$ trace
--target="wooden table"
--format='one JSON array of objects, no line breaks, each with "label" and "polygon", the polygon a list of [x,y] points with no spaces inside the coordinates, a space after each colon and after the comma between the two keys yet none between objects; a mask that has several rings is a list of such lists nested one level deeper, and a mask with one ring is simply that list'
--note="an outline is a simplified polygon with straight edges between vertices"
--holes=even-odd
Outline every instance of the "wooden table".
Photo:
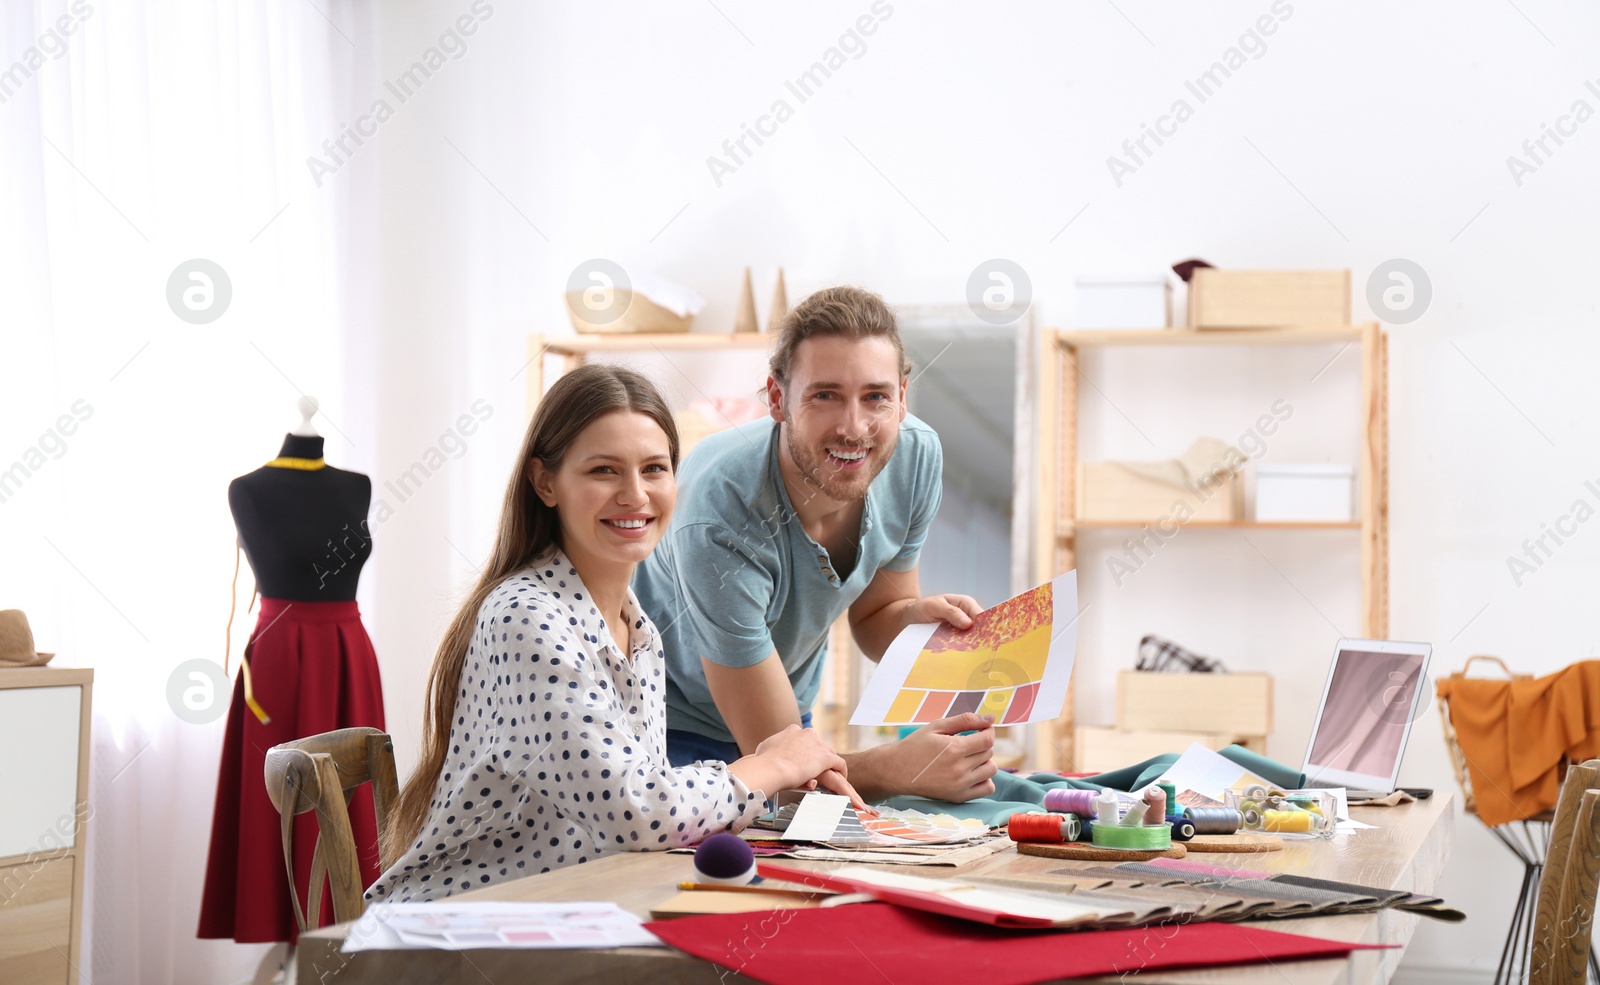
[{"label": "wooden table", "polygon": [[[443,983],[582,982],[719,983],[749,980],[667,947],[602,950],[422,950],[338,952],[350,924],[340,924],[301,936],[297,959],[298,981],[306,985],[328,981],[398,985]],[[1429,800],[1392,808],[1352,808],[1352,817],[1379,826],[1327,841],[1288,841],[1284,851],[1251,855],[1195,854],[1192,858],[1209,864],[1297,874],[1430,894],[1450,852],[1454,826],[1450,797],[1441,791]],[[648,919],[650,908],[677,893],[677,883],[693,876],[689,854],[630,853],[504,883],[451,898],[463,901],[556,901],[611,900]],[[1356,951],[1348,958],[1141,974],[1140,982],[1293,982],[1297,985],[1389,982],[1404,949]],[[1392,909],[1376,913],[1253,923],[1302,935],[1367,943],[1407,944],[1421,917]],[[937,877],[998,876],[1039,873],[1080,864],[1021,855],[1009,850],[964,868],[885,866],[893,870]],[[810,868],[832,868],[839,863],[784,861]]]}]

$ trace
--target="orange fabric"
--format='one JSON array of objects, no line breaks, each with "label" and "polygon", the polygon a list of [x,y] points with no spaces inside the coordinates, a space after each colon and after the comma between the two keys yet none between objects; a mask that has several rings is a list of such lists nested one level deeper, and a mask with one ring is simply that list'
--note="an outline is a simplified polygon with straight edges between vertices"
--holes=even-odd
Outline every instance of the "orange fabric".
[{"label": "orange fabric", "polygon": [[1558,768],[1564,758],[1579,762],[1600,756],[1600,660],[1583,661],[1541,678],[1515,681],[1471,678],[1448,678],[1436,681],[1437,694],[1449,702],[1450,718],[1467,763],[1478,814],[1485,824],[1495,826],[1535,815],[1555,807],[1559,788]]}]

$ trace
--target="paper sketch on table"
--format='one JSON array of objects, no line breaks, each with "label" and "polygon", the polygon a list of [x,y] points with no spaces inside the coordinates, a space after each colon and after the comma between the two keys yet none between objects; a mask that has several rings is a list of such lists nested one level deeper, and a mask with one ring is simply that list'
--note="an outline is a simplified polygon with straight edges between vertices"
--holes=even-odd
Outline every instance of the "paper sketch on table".
[{"label": "paper sketch on table", "polygon": [[[1172,783],[1177,792],[1176,800],[1185,807],[1224,807],[1224,792],[1230,789],[1242,790],[1249,785],[1269,786],[1266,781],[1218,753],[1197,743],[1193,743],[1158,779]],[[1138,797],[1144,788],[1132,792]]]},{"label": "paper sketch on table", "polygon": [[1076,571],[1071,571],[978,614],[969,630],[958,630],[944,623],[907,626],[892,642],[868,684],[861,701],[850,720],[850,725],[919,725],[968,711],[993,715],[996,725],[1015,725],[1058,718],[1065,700],[1075,655],[1078,611]]},{"label": "paper sketch on table", "polygon": [[341,949],[347,953],[367,950],[505,948],[606,948],[628,946],[659,946],[661,942],[643,927],[641,919],[611,901],[598,902],[427,902],[396,904],[383,902],[373,904],[351,928]]},{"label": "paper sketch on table", "polygon": [[[1216,752],[1194,742],[1158,779],[1172,783],[1176,789],[1176,800],[1185,807],[1225,807],[1223,796],[1227,789],[1241,790],[1250,785],[1272,786],[1263,779]],[[1347,793],[1344,788],[1326,789],[1336,800],[1336,834],[1372,828],[1376,826],[1349,819]]]}]

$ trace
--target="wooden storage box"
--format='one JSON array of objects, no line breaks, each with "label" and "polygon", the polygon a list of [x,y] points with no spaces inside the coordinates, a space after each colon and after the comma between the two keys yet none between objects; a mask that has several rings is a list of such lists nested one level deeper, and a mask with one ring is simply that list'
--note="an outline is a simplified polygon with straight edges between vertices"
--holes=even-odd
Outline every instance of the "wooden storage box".
[{"label": "wooden storage box", "polygon": [[1226,673],[1175,673],[1123,671],[1118,674],[1116,720],[1120,728],[1131,730],[1156,730],[1227,734],[1231,737],[1264,737],[1273,730],[1273,680],[1270,674],[1254,672]]},{"label": "wooden storage box", "polygon": [[565,294],[568,311],[575,330],[581,334],[688,333],[693,320],[693,315],[680,315],[651,301],[642,294],[624,289],[607,288],[602,293],[606,301],[599,309],[609,314],[614,310],[610,300],[615,295],[617,305],[627,305],[622,315],[601,324],[587,320],[591,313],[584,303],[584,292],[572,291]]},{"label": "wooden storage box", "polygon": [[[1173,524],[1195,520],[1228,522],[1242,519],[1242,486],[1237,475],[1230,475],[1216,483],[1196,491],[1145,477],[1114,463],[1079,463],[1076,487],[1076,518],[1083,521],[1141,523],[1170,519]],[[1188,504],[1188,514],[1180,507]]]},{"label": "wooden storage box", "polygon": [[1225,748],[1236,741],[1236,737],[1228,733],[1201,733],[1167,730],[1161,731],[1129,730],[1107,727],[1077,726],[1075,730],[1075,758],[1073,769],[1078,772],[1100,773],[1132,765],[1162,754],[1173,753],[1182,754],[1193,742],[1215,751]]},{"label": "wooden storage box", "polygon": [[1350,324],[1350,270],[1295,271],[1285,270],[1257,271],[1202,268],[1195,270],[1189,284],[1188,325],[1195,329],[1258,328]]}]

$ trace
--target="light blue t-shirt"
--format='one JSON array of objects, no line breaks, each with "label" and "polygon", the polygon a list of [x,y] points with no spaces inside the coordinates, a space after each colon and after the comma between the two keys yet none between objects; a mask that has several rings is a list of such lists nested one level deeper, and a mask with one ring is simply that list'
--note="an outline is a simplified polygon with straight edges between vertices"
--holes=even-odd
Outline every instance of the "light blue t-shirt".
[{"label": "light blue t-shirt", "polygon": [[846,579],[838,579],[827,551],[805,533],[791,505],[779,468],[780,424],[764,419],[711,435],[696,446],[679,468],[677,508],[662,542],[636,570],[632,585],[641,605],[659,630],[666,655],[668,727],[734,742],[711,696],[700,657],[728,667],[748,667],[777,651],[797,697],[800,713],[810,710],[819,691],[829,628],[864,591],[879,570],[906,571],[914,568],[941,499],[942,451],[935,431],[908,415],[890,460],[868,488],[855,565]]}]

